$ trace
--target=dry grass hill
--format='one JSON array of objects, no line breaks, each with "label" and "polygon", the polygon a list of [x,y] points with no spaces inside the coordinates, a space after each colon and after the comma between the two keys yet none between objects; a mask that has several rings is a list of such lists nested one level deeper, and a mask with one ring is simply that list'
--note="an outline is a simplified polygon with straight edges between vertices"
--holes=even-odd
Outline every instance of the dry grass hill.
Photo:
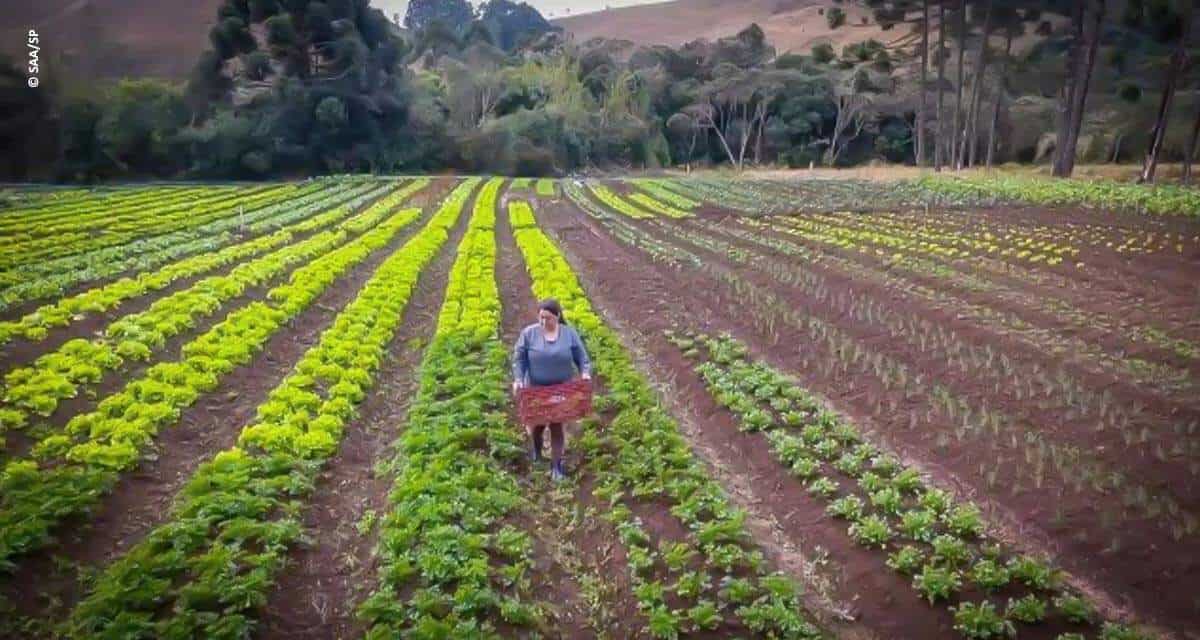
[{"label": "dry grass hill", "polygon": [[822,10],[835,5],[829,0],[675,0],[670,2],[612,9],[552,21],[573,35],[579,43],[597,36],[626,39],[639,44],[679,45],[697,38],[714,39],[735,34],[751,23],[759,24],[780,54],[789,51],[806,53],[817,42],[831,42],[838,51],[844,45],[873,38],[887,43],[908,34],[901,27],[884,33],[871,19],[868,12],[847,2],[841,5],[847,14],[846,27],[830,30]]},{"label": "dry grass hill", "polygon": [[24,33],[31,28],[38,30],[42,38],[44,62],[48,69],[57,64],[66,65],[76,75],[98,77],[137,76],[185,77],[207,44],[207,33],[214,23],[220,0],[7,0],[5,4],[5,17],[0,29],[0,52],[23,57]]}]

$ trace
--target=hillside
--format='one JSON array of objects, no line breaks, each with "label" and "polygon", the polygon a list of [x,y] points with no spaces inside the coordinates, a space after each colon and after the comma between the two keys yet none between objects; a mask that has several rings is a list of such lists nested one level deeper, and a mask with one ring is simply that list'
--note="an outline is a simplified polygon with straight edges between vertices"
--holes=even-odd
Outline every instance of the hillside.
[{"label": "hillside", "polygon": [[[675,0],[670,2],[612,9],[551,21],[573,35],[579,43],[594,37],[622,38],[641,44],[659,44],[677,46],[697,38],[715,39],[735,34],[751,23],[758,23],[763,29],[769,42],[781,53],[789,51],[806,52],[815,44],[822,41],[830,42],[839,50],[844,45],[872,38],[888,42],[907,34],[899,28],[885,33],[871,20],[868,12],[847,2],[841,5],[848,15],[846,25],[836,30],[829,29],[821,10],[834,4],[828,0]],[[863,25],[864,17],[869,24]]]},{"label": "hillside", "polygon": [[0,26],[0,51],[18,56],[23,56],[24,32],[31,28],[38,30],[42,37],[47,68],[60,63],[79,76],[102,77],[135,76],[185,77],[208,42],[207,33],[215,22],[219,0],[190,0],[186,2],[163,2],[152,0],[10,0],[6,5],[4,26]]},{"label": "hillside", "polygon": [[[219,0],[197,0],[190,2],[156,2],[149,0],[14,0],[8,4],[5,23],[0,29],[0,51],[20,57],[24,31],[31,27],[38,29],[47,44],[46,58],[53,63],[59,56],[74,73],[89,77],[150,76],[184,78],[207,43],[207,33],[214,23]],[[734,34],[756,21],[779,52],[806,51],[817,41],[831,41],[836,48],[873,37],[887,42],[905,34],[900,30],[884,33],[873,22],[867,27],[861,23],[867,12],[846,3],[847,26],[830,31],[820,10],[832,4],[827,0],[677,0],[665,3],[613,9],[552,21],[574,35],[581,42],[596,36],[627,39],[639,44],[679,45],[697,38],[713,39]],[[376,0],[371,3],[391,18],[397,3]]]}]

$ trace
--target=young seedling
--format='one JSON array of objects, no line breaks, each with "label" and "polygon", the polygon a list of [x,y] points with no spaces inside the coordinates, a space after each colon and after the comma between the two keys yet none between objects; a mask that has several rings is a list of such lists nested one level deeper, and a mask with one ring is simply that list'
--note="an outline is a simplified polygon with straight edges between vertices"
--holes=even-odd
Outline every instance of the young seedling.
[{"label": "young seedling", "polygon": [[886,562],[889,567],[903,574],[912,575],[916,573],[923,565],[925,561],[923,552],[919,549],[910,545],[904,547],[889,555]]},{"label": "young seedling", "polygon": [[930,563],[925,565],[920,573],[914,577],[913,586],[932,605],[939,599],[943,600],[948,599],[961,587],[961,578],[959,573],[952,569],[935,565]]},{"label": "young seedling", "polygon": [[1079,596],[1068,594],[1064,594],[1057,597],[1053,600],[1054,607],[1070,622],[1076,624],[1087,624],[1091,622],[1095,616],[1095,611],[1091,604],[1085,599]]},{"label": "young seedling", "polygon": [[1029,594],[1019,599],[1009,599],[1006,612],[1006,616],[1010,619],[1029,624],[1041,623],[1045,618],[1046,610],[1046,603],[1033,594]]},{"label": "young seedling", "polygon": [[976,562],[970,571],[970,577],[973,583],[985,591],[994,592],[1008,584],[1010,580],[1010,575],[1008,570],[991,558],[985,558]]},{"label": "young seedling", "polygon": [[957,607],[950,607],[954,614],[954,629],[967,638],[977,640],[987,640],[995,638],[1012,637],[1016,635],[1016,630],[1013,624],[998,613],[992,603],[985,601],[979,603],[965,602]]}]

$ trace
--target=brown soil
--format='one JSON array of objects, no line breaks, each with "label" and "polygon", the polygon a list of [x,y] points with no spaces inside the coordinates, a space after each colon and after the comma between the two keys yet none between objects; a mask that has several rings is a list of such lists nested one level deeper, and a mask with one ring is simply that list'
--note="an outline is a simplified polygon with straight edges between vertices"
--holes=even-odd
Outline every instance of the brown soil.
[{"label": "brown soil", "polygon": [[[740,433],[728,413],[718,408],[682,356],[661,335],[686,316],[706,330],[715,331],[735,328],[707,303],[690,300],[685,315],[676,306],[677,292],[690,285],[712,288],[710,284],[686,283],[647,263],[643,257],[617,244],[590,220],[564,207],[554,215],[540,216],[540,221],[567,252],[593,303],[612,321],[626,327],[624,335],[644,345],[657,378],[672,380],[675,414],[682,410],[695,416],[687,432],[697,450],[742,506],[764,521],[779,523],[778,535],[793,548],[812,555],[820,547],[829,553],[838,573],[830,594],[838,609],[860,621],[862,628],[845,630],[846,637],[911,638],[953,638],[949,614],[925,606],[913,596],[907,583],[884,565],[882,557],[852,544],[841,526],[824,515],[824,505],[806,494],[803,487],[775,461],[760,435]],[[810,575],[794,576],[808,583]]]},{"label": "brown soil", "polygon": [[[983,443],[957,442],[952,436],[956,425],[944,417],[922,421],[922,429],[914,431],[908,421],[911,410],[926,415],[933,397],[911,396],[885,389],[876,378],[855,372],[827,377],[814,370],[799,371],[809,387],[833,398],[838,407],[855,415],[855,423],[875,426],[876,435],[945,478],[957,478],[950,482],[1010,526],[1013,541],[1050,550],[1070,570],[1127,599],[1114,605],[1164,622],[1195,619],[1192,597],[1175,591],[1164,597],[1157,586],[1200,575],[1200,555],[1194,542],[1175,542],[1160,524],[1133,513],[1114,516],[1110,513],[1119,497],[1106,498],[1088,490],[1081,494],[1048,478],[1042,490],[1019,486],[1023,459],[1006,459]],[[880,327],[856,322],[852,317],[833,317],[818,303],[793,294],[749,267],[730,267],[743,278],[773,292],[793,308],[825,319],[854,335],[859,343],[912,364],[929,379],[968,394],[988,396],[988,406],[1013,414],[1027,407],[1010,399],[992,397],[968,375],[942,361],[923,360]],[[763,348],[775,365],[796,372],[800,361],[830,359],[834,357],[810,341],[807,333],[790,327],[760,327],[747,341]],[[1123,465],[1122,469],[1145,480],[1148,474],[1159,479],[1151,486],[1171,491],[1185,490],[1193,484],[1185,470],[1145,462]],[[1120,460],[1124,447],[1105,446],[1096,435],[1080,425],[1076,431],[1065,429],[1054,438]],[[999,345],[1002,354],[1022,347],[969,325],[955,328],[975,340]],[[910,312],[922,310],[894,292],[877,291],[894,308]],[[845,291],[864,291],[872,288],[858,281],[844,280],[834,288]],[[739,296],[731,293],[723,301],[718,294],[718,308],[733,309]],[[993,487],[987,487],[981,468],[998,473]],[[782,345],[797,345],[796,355],[789,359],[779,352]],[[1118,516],[1124,526],[1118,531],[1104,519]],[[1043,425],[1056,424],[1062,416],[1045,415]],[[1107,549],[1115,536],[1120,538],[1120,549]],[[748,323],[742,320],[734,332],[745,334]],[[707,254],[714,262],[723,262],[723,257]],[[1004,496],[997,488],[1015,488]],[[952,317],[941,320],[953,324]]]},{"label": "brown soil", "polygon": [[[1189,595],[1180,593],[1162,598],[1165,585],[1197,576],[1196,550],[1187,544],[1173,544],[1154,532],[1147,538],[1144,524],[1126,531],[1122,554],[1101,554],[1109,539],[1089,540],[1055,538],[1037,524],[1048,519],[1055,505],[1042,494],[1028,491],[1010,498],[979,487],[976,464],[987,459],[966,445],[935,446],[935,435],[951,430],[952,426],[933,424],[916,434],[894,416],[880,415],[876,400],[887,397],[887,392],[876,382],[851,374],[850,379],[828,379],[811,370],[801,376],[808,387],[831,396],[841,409],[858,409],[852,417],[859,425],[876,427],[875,432],[897,442],[901,452],[921,462],[946,484],[962,487],[975,499],[996,498],[1004,504],[996,513],[1010,516],[1020,534],[1011,537],[1033,547],[1061,550],[1066,567],[1107,587],[1110,592],[1128,594],[1130,604],[1140,613],[1176,627],[1195,617]],[[782,346],[798,345],[801,355],[813,348],[806,335],[778,325],[771,328],[746,318],[736,295],[718,292],[713,281],[695,273],[669,272],[669,287],[643,301],[635,297],[651,267],[644,256],[608,260],[601,264],[577,264],[585,279],[595,273],[589,293],[603,302],[607,291],[617,291],[617,305],[605,305],[606,309],[636,308],[638,325],[661,324],[652,308],[669,314],[675,291],[692,291],[686,313],[666,324],[684,319],[717,318],[716,325],[746,339],[776,365],[795,372],[797,361]],[[1067,507],[1065,525],[1074,530],[1094,528],[1093,497],[1070,494],[1055,499]],[[605,255],[621,255],[616,249],[596,250],[596,239],[570,241],[571,248],[598,261]],[[786,304],[820,315],[811,302],[790,296]],[[891,338],[876,334],[858,334],[875,347],[884,347]],[[615,275],[638,261],[645,267],[624,277]],[[902,398],[898,414],[906,416],[913,403]],[[726,451],[746,457],[746,449],[731,445]],[[738,272],[747,280],[756,281],[754,273],[744,269]],[[946,371],[939,375],[962,378],[959,372]],[[976,486],[962,483],[954,478],[970,478]],[[1172,553],[1150,553],[1154,549],[1175,549]],[[878,408],[874,416],[865,415],[872,405]],[[653,305],[655,298],[668,301]],[[700,402],[689,396],[685,402]],[[849,318],[838,322],[854,324]],[[814,357],[827,357],[816,351]]]},{"label": "brown soil", "polygon": [[[957,307],[932,306],[920,296],[911,296],[820,264],[800,264],[797,259],[745,241],[722,236],[733,244],[756,253],[775,263],[796,264],[798,269],[823,275],[836,287],[856,292],[874,300],[886,300],[889,307],[908,313],[913,313],[952,331],[964,344],[990,346],[1031,371],[1034,366],[1051,373],[1063,369],[1089,389],[1110,391],[1116,404],[1124,407],[1143,406],[1143,411],[1135,418],[1134,429],[1146,427],[1161,437],[1171,433],[1174,424],[1200,415],[1199,411],[1164,396],[1164,390],[1139,384],[1111,370],[1098,371],[1078,356],[1054,354],[1000,330],[960,316]],[[1183,504],[1192,504],[1200,487],[1192,482],[1163,482],[1163,476],[1189,478],[1189,460],[1178,458],[1156,463],[1150,468],[1132,464],[1131,452],[1136,451],[1142,463],[1152,456],[1153,443],[1128,447],[1114,429],[1095,433],[1095,415],[1081,415],[1071,420],[1060,406],[1044,407],[1014,396],[1008,388],[1002,387],[998,398],[988,380],[978,381],[969,388],[959,388],[964,394],[987,395],[989,406],[996,407],[995,399],[1004,401],[1003,409],[1032,424],[1047,425],[1042,429],[1086,438],[1111,453],[1102,457],[1119,468],[1127,468],[1131,476],[1175,494]],[[1052,328],[1061,323],[1042,313],[997,300],[993,295],[950,286],[934,277],[906,276],[905,280],[933,289],[952,292],[968,304],[1014,314],[1034,326]],[[935,354],[924,356],[897,339],[879,336],[880,327],[874,325],[861,329],[868,338],[881,338],[874,345],[904,361],[917,361],[920,370],[952,388],[945,378],[954,376],[953,367]],[[1075,336],[1110,348],[1112,353],[1128,356],[1149,350],[1144,346],[1136,350],[1118,336]],[[809,245],[816,252],[849,258],[885,276],[887,268],[859,254]],[[1084,304],[1087,295],[1075,292],[1066,299]],[[779,290],[782,285],[754,274],[766,286]],[[767,232],[767,236],[790,241],[789,236]],[[847,320],[828,318],[832,323],[847,324]],[[973,371],[974,378],[993,372]],[[896,305],[900,299],[908,304]],[[1014,283],[1017,289],[1028,289]]]},{"label": "brown soil", "polygon": [[373,554],[377,540],[376,529],[362,535],[356,527],[368,511],[384,517],[392,478],[375,473],[375,464],[389,460],[391,444],[404,424],[408,406],[418,387],[417,375],[423,354],[435,327],[456,248],[465,232],[469,209],[464,212],[439,255],[425,269],[405,309],[399,328],[390,345],[385,363],[376,376],[375,386],[362,405],[358,419],[344,434],[340,448],[321,475],[304,516],[304,526],[312,541],[289,552],[289,568],[281,573],[263,611],[257,637],[297,639],[304,638],[323,639],[360,637],[364,629],[355,622],[355,607],[376,585],[377,562]]},{"label": "brown soil", "polygon": [[[75,576],[54,569],[63,558],[84,567],[102,567],[138,542],[169,515],[173,499],[200,464],[218,452],[233,446],[242,427],[253,419],[257,407],[290,370],[293,363],[311,346],[385,259],[413,235],[424,221],[418,219],[401,231],[389,245],[375,252],[315,299],[309,308],[270,338],[256,357],[224,377],[217,390],[206,394],[184,411],[178,424],[158,434],[153,455],[133,471],[123,475],[113,491],[104,496],[89,515],[72,518],[58,527],[59,543],[52,548],[34,553],[23,560],[14,575],[0,587],[0,594],[13,602],[22,615],[44,617],[55,614],[46,607],[68,607],[82,596]],[[178,353],[180,344],[167,353]]]},{"label": "brown soil", "polygon": [[[522,522],[513,523],[529,532],[535,539],[535,581],[539,600],[556,604],[558,623],[554,632],[560,638],[598,637],[598,631],[589,625],[589,612],[580,593],[579,572],[583,571],[603,580],[614,580],[616,602],[605,602],[606,608],[621,608],[620,614],[606,621],[615,626],[609,633],[614,637],[636,637],[640,617],[629,588],[627,567],[622,566],[620,574],[597,571],[606,562],[602,551],[610,554],[615,544],[615,532],[609,531],[607,539],[599,523],[586,522],[587,532],[592,535],[589,545],[579,544],[569,513],[584,507],[577,494],[574,503],[561,489],[550,485],[548,462],[536,465],[526,464],[511,470],[530,499],[529,506],[519,517]],[[502,305],[501,340],[506,346],[515,343],[519,331],[536,320],[537,305],[521,253],[515,242],[507,213],[507,202],[524,199],[534,206],[540,204],[514,193],[506,193],[499,204],[496,229],[497,245],[496,275]],[[581,483],[588,477],[585,459],[570,446],[579,425],[569,424],[566,428],[566,451],[564,463],[569,472],[578,477]],[[549,456],[549,433],[545,437],[545,454]],[[514,415],[511,423],[518,425]]]}]

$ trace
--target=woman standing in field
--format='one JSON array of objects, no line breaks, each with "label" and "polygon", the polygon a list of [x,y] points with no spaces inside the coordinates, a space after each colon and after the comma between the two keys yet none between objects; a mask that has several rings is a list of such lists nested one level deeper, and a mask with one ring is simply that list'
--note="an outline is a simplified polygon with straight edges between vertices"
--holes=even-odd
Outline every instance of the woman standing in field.
[{"label": "woman standing in field", "polygon": [[[513,394],[526,385],[541,386],[565,383],[574,378],[576,368],[583,379],[591,379],[591,367],[589,358],[579,334],[566,323],[561,306],[556,299],[547,299],[538,304],[538,322],[523,329],[516,342],[513,353]],[[562,423],[553,423],[546,425],[526,425],[531,442],[533,462],[542,460],[543,439],[547,426],[550,432],[552,464],[551,477],[555,480],[562,480],[565,476],[562,460],[565,444],[564,427]]]}]

